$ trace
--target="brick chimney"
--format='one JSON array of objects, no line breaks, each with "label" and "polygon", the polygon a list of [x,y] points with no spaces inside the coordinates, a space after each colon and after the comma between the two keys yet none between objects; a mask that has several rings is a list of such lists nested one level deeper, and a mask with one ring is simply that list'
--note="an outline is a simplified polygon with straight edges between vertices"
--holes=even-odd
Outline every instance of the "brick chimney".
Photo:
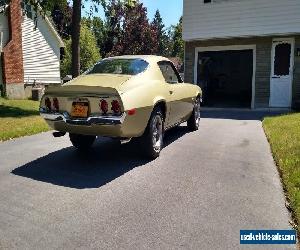
[{"label": "brick chimney", "polygon": [[11,99],[24,99],[24,74],[23,63],[22,40],[22,12],[20,0],[12,0],[8,8],[8,19],[10,35],[10,39],[6,46],[4,47],[3,52],[3,74],[5,89],[6,96]]}]

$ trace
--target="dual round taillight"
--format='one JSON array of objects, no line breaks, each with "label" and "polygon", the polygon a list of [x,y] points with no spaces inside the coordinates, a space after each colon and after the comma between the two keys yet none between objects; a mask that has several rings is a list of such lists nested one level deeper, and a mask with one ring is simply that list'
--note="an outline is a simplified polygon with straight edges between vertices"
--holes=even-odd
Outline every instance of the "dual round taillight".
[{"label": "dual round taillight", "polygon": [[59,111],[59,102],[57,98],[53,98],[53,105],[54,111]]},{"label": "dual round taillight", "polygon": [[105,115],[108,111],[108,102],[105,100],[101,100],[100,103],[100,108],[101,110]]},{"label": "dual round taillight", "polygon": [[117,114],[121,112],[121,107],[119,101],[115,100],[114,99],[111,103],[111,107],[112,105],[111,109],[114,113],[118,113]]},{"label": "dual round taillight", "polygon": [[45,105],[47,110],[50,111],[52,110],[52,107],[50,98],[46,97],[45,100]]},{"label": "dual round taillight", "polygon": [[[111,103],[111,110],[112,110],[114,114],[119,114],[121,111],[121,106],[118,100],[113,100]],[[100,101],[99,106],[100,109],[103,114],[107,114],[109,110],[109,105],[107,101],[103,99],[103,100]]]},{"label": "dual round taillight", "polygon": [[[51,103],[51,101],[49,97],[46,97],[45,100],[45,106],[48,111],[52,111],[52,110],[56,112],[59,111],[59,102],[57,98],[55,97]],[[53,105],[53,110],[52,107],[52,103]]]}]

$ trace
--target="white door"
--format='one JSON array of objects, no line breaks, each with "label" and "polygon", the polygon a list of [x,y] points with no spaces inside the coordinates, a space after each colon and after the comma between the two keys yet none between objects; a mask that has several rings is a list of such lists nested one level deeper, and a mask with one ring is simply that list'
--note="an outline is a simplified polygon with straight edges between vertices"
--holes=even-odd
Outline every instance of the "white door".
[{"label": "white door", "polygon": [[272,67],[271,71],[270,92],[270,107],[291,107],[292,93],[293,70],[294,58],[294,39],[277,39],[273,40],[272,51]]}]

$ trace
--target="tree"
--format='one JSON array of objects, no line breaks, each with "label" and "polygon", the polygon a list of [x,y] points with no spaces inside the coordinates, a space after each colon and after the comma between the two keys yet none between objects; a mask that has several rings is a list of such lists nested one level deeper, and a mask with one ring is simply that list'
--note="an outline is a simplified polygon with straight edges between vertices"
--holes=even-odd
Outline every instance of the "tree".
[{"label": "tree", "polygon": [[[71,34],[72,42],[72,74],[75,78],[76,77],[80,74],[80,41],[79,43],[80,37],[81,13],[82,1],[83,0],[73,0],[73,5],[72,26],[72,30]],[[98,10],[97,5],[101,3],[105,10],[107,5],[107,0],[92,0],[93,3],[94,1],[94,9],[97,13]],[[113,0],[109,0],[108,2],[112,2],[114,3],[116,2],[121,4],[131,5],[136,1],[134,0],[117,0],[119,1]]]},{"label": "tree", "polygon": [[103,45],[102,54],[104,56],[108,55],[112,50],[114,46],[120,38],[121,36],[121,20],[124,14],[124,11],[125,7],[123,3],[119,1],[111,0],[109,2],[105,2],[102,4],[105,14],[106,21],[105,24],[106,29],[104,31],[104,35],[105,37]]},{"label": "tree", "polygon": [[77,77],[80,73],[80,33],[81,13],[81,0],[73,0],[73,5],[72,24],[72,29],[71,34],[72,40],[71,44],[72,52],[72,66],[71,70],[72,74],[73,77]]},{"label": "tree", "polygon": [[[35,29],[37,25],[38,14],[44,16],[51,16],[60,35],[65,38],[69,38],[70,32],[71,22],[72,9],[69,5],[67,0],[53,0],[49,1],[43,0],[19,0],[22,4],[25,14],[27,10],[26,5],[31,5],[36,15],[32,17],[35,22]],[[10,4],[11,0],[0,0],[0,13],[6,9],[3,6]]]},{"label": "tree", "polygon": [[[45,15],[47,11],[51,11],[54,7],[56,5],[61,6],[68,2],[66,1],[68,0],[53,0],[49,1],[45,0],[23,0],[20,2],[23,2],[25,4],[29,4],[34,7],[33,8],[36,13],[40,12],[38,13]],[[0,0],[0,7],[10,4],[11,0]],[[42,10],[39,8],[42,7]]]},{"label": "tree", "polygon": [[[96,42],[96,39],[92,31],[83,23],[81,26],[81,29],[80,34],[81,32],[80,41],[80,64],[81,68],[79,73],[83,73],[84,72],[92,66],[98,61],[100,60],[99,50],[98,50]],[[61,64],[61,72],[62,76],[72,73],[72,56],[71,43],[71,39],[69,39],[65,41],[66,46],[65,55],[65,56]]]},{"label": "tree", "polygon": [[178,24],[174,27],[174,31],[172,37],[173,45],[172,52],[171,56],[176,57],[180,57],[183,61],[184,57],[184,43],[182,37],[182,17],[181,17]]},{"label": "tree", "polygon": [[156,40],[158,41],[157,54],[160,55],[164,56],[168,56],[170,53],[168,50],[167,44],[168,42],[168,38],[166,34],[165,26],[161,17],[159,10],[157,10],[155,14],[154,18],[151,24],[155,30],[156,32]]},{"label": "tree", "polygon": [[66,0],[64,1],[66,2],[60,5],[58,3],[48,10],[51,11],[51,16],[55,24],[57,30],[60,36],[65,39],[69,39],[71,35],[72,19],[72,8],[68,3]]},{"label": "tree", "polygon": [[[164,42],[160,42],[164,37],[164,26],[158,11],[153,24],[149,24],[147,16],[147,9],[137,0],[91,0],[94,4],[90,11],[91,14],[98,11],[97,5],[101,4],[104,9],[106,21],[101,23],[102,19],[94,19],[91,26],[92,31],[97,37],[97,43],[103,56],[109,55],[126,54],[169,54],[163,51]],[[85,2],[81,0],[71,0],[71,7],[68,0],[24,0],[25,2],[34,6],[34,10],[42,12],[38,6],[42,6],[45,10],[43,13],[50,10],[53,18],[60,33],[64,38],[68,38],[71,32],[71,40],[68,40],[71,45],[71,72],[74,77],[78,76],[82,67],[80,65],[80,53],[81,9]],[[0,0],[0,6],[10,2],[10,0]],[[176,53],[175,42],[172,48],[172,53]],[[180,45],[179,40],[176,41]],[[72,28],[70,33],[70,26]]]},{"label": "tree", "polygon": [[107,28],[104,21],[99,17],[92,17],[94,18],[89,17],[87,18],[83,18],[82,21],[93,33],[97,41],[97,46],[99,50],[100,55],[104,58],[107,53],[105,51],[105,43],[107,39],[107,31],[106,33]]},{"label": "tree", "polygon": [[116,42],[113,47],[110,55],[131,54],[154,54],[157,50],[156,31],[153,26],[150,25],[147,16],[147,9],[142,5],[144,4],[137,1],[134,5],[130,6],[125,6],[124,12],[122,17],[118,17],[119,20],[122,20],[122,28],[121,35]]},{"label": "tree", "polygon": [[87,18],[83,18],[82,21],[93,33],[95,37],[97,42],[97,46],[99,49],[100,54],[103,55],[104,46],[105,38],[106,40],[105,34],[105,30],[106,28],[104,23],[100,17],[92,17],[94,18],[89,17]]}]

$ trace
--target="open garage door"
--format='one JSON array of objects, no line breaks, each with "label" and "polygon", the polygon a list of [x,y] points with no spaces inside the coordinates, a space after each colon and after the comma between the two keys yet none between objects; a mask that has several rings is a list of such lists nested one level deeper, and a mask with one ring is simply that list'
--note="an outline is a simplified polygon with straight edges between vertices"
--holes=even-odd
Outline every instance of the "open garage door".
[{"label": "open garage door", "polygon": [[253,50],[249,49],[250,50],[237,50],[213,51],[199,52],[198,57],[197,78],[197,82],[201,87],[203,91],[203,100],[205,106],[216,107],[248,108],[251,108],[252,92],[253,62]]}]

